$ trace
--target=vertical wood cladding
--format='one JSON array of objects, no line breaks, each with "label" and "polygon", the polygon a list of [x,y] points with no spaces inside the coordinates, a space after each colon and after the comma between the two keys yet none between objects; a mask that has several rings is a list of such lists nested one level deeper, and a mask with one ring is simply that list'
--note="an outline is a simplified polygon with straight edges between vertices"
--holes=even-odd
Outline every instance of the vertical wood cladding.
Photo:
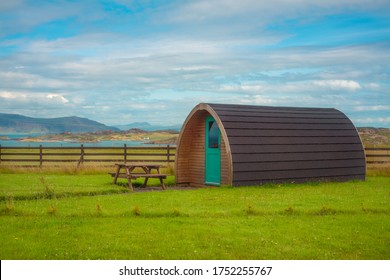
[{"label": "vertical wood cladding", "polygon": [[[205,185],[205,130],[206,132],[205,124],[206,118],[211,115],[205,110],[199,110],[186,123],[186,129],[183,128],[180,139],[181,144],[178,146],[176,158],[176,182],[179,184],[183,184],[195,186],[201,186]],[[228,165],[225,141],[221,137],[221,184],[226,185],[231,183],[228,180],[229,176],[228,171]]]},{"label": "vertical wood cladding", "polygon": [[205,139],[205,118],[211,114],[216,120],[221,131],[221,184],[242,185],[252,185],[270,182],[298,182],[323,180],[332,181],[342,181],[354,179],[364,180],[366,171],[365,153],[359,136],[352,122],[341,112],[335,109],[319,108],[301,108],[254,106],[215,104],[199,104],[191,113],[187,119],[180,134],[176,159],[176,175],[177,183],[186,183],[192,185],[204,185]]},{"label": "vertical wood cladding", "polygon": [[205,166],[204,162],[205,146],[205,119],[209,114],[205,111],[200,111],[189,120],[181,138],[182,144],[178,150],[178,154],[176,157],[176,170],[177,182],[180,183],[195,185],[204,185],[204,172]]}]

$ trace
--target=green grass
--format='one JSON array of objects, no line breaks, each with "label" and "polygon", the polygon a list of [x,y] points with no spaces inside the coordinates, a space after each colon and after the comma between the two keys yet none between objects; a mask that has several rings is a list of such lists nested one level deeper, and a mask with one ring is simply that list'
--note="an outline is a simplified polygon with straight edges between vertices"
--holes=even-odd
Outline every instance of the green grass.
[{"label": "green grass", "polygon": [[[127,180],[123,179],[118,179],[118,185],[112,184],[113,179],[107,174],[82,175],[80,174],[75,175],[51,173],[14,173],[9,174],[0,174],[0,201],[9,198],[16,200],[25,200],[51,198],[61,198],[75,196],[84,196],[125,193],[129,192],[127,185]],[[169,175],[165,182],[168,186],[174,184],[174,177]],[[158,179],[150,179],[147,185],[159,185],[160,183]],[[138,187],[142,184],[143,179],[138,179],[132,183]]]},{"label": "green grass", "polygon": [[[195,189],[124,193],[115,193],[110,190],[126,189],[111,184],[112,178],[107,175],[25,174],[0,174],[0,190],[3,197],[0,210],[1,246],[0,259],[390,259],[390,177],[369,177],[366,182],[326,183],[271,185],[233,188],[229,187]],[[37,189],[42,189],[46,183],[56,196],[36,197]],[[109,195],[95,195],[106,190]]]}]

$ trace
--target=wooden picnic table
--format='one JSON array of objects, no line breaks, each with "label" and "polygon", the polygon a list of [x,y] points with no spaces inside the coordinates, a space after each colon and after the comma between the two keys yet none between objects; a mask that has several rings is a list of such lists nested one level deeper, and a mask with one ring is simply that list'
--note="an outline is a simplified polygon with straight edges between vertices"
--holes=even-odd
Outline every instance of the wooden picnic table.
[{"label": "wooden picnic table", "polygon": [[[164,184],[163,179],[166,179],[167,175],[165,174],[160,174],[160,165],[156,164],[152,164],[136,163],[137,164],[116,163],[116,173],[110,173],[114,178],[113,184],[116,184],[118,178],[124,178],[128,180],[128,186],[132,191],[133,189],[131,180],[139,178],[145,178],[144,182],[142,187],[146,187],[149,178],[159,178],[162,189],[166,189]],[[141,173],[136,173],[133,171],[137,168],[144,171]],[[156,170],[158,173],[152,173],[152,170]],[[124,172],[122,171],[124,168]]]}]

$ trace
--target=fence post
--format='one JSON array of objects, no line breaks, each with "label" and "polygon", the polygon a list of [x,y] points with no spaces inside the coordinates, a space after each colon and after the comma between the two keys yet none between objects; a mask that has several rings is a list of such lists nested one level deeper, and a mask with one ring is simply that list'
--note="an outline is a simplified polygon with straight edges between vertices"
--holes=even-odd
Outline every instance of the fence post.
[{"label": "fence post", "polygon": [[170,162],[170,146],[168,143],[167,148],[167,161],[169,165]]},{"label": "fence post", "polygon": [[43,161],[43,152],[42,145],[39,146],[40,154],[39,152],[40,162],[40,167],[42,167]]},{"label": "fence post", "polygon": [[127,161],[127,146],[128,145],[124,144],[124,162],[126,165]]},{"label": "fence post", "polygon": [[77,165],[77,168],[79,168],[82,163],[83,165],[84,157],[84,148],[82,143],[80,148],[81,148],[80,158]]}]

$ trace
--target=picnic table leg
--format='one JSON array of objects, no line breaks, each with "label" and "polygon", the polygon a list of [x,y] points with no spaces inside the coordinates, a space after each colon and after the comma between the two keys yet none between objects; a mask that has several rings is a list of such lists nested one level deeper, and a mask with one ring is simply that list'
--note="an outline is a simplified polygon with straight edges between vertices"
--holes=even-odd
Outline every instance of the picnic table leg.
[{"label": "picnic table leg", "polygon": [[160,177],[160,182],[163,190],[167,189],[166,188],[163,181],[163,178]]},{"label": "picnic table leg", "polygon": [[126,169],[126,173],[128,181],[128,186],[131,191],[133,191],[133,189],[131,179],[131,174],[129,169],[127,167]]},{"label": "picnic table leg", "polygon": [[[146,174],[151,174],[151,169],[145,166],[143,167],[142,168]],[[149,178],[147,177],[146,176],[143,184],[141,187],[144,188],[148,185],[147,184]]]},{"label": "picnic table leg", "polygon": [[120,173],[121,166],[118,165],[117,168],[114,178],[114,179],[113,183],[116,184],[117,182],[118,177]]},{"label": "picnic table leg", "polygon": [[143,186],[142,184],[142,188],[145,188],[147,185],[148,179],[150,178],[146,177],[145,176],[145,180]]}]

